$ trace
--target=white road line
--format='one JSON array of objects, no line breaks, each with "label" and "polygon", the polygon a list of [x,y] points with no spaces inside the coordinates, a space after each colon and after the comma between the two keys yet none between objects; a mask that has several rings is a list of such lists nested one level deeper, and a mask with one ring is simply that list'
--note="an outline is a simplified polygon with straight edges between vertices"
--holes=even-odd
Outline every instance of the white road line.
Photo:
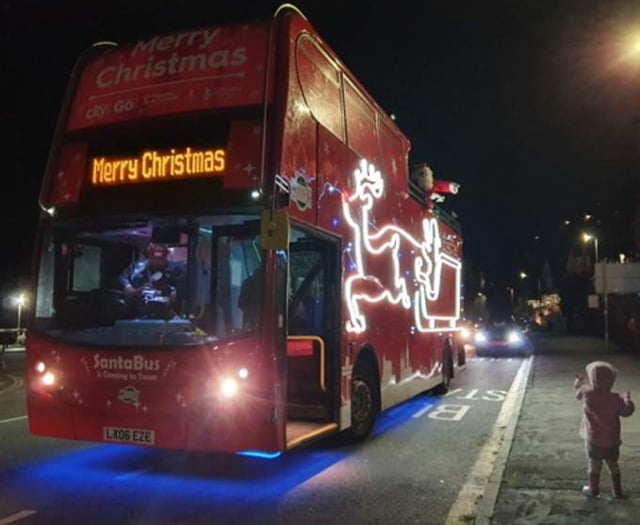
[{"label": "white road line", "polygon": [[[490,437],[482,448],[459,493],[448,514],[445,525],[455,525],[468,522],[469,518],[473,517],[476,524],[488,524],[487,514],[491,515],[497,494],[497,489],[493,486],[500,483],[504,464],[500,464],[502,469],[497,475],[500,479],[496,480],[494,470],[499,456],[506,461],[518,418],[513,415],[519,415],[534,356],[523,360],[514,379],[496,420]],[[477,510],[480,503],[480,512]],[[491,481],[491,486],[486,490]]]},{"label": "white road line", "polygon": [[23,510],[0,520],[0,525],[6,525],[27,517],[37,513],[37,511],[33,510]]},{"label": "white road line", "polygon": [[419,418],[433,407],[433,404],[426,404],[424,407],[412,415],[412,418]]},{"label": "white road line", "polygon": [[462,388],[455,388],[457,389],[448,390],[444,397],[448,397],[460,392],[462,392]]},{"label": "white road line", "polygon": [[[21,420],[27,419],[28,416],[24,415],[25,416],[20,416],[3,420],[0,420],[0,424],[13,422]],[[0,524],[1,525],[1,521]]]}]

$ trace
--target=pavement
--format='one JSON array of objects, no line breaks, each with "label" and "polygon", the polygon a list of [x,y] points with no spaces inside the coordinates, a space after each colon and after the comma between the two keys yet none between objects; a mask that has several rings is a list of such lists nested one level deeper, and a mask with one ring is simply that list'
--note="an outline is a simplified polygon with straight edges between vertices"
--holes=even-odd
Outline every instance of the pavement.
[{"label": "pavement", "polygon": [[[602,339],[561,335],[541,335],[534,338],[535,350],[519,412],[515,412],[514,432],[503,441],[496,464],[474,520],[476,525],[619,525],[640,523],[640,355],[612,344],[606,349]],[[586,462],[583,442],[578,433],[581,417],[581,403],[574,398],[573,383],[575,373],[584,371],[585,364],[596,359],[610,361],[619,371],[613,390],[619,391],[630,390],[637,410],[630,418],[621,418],[622,440],[620,462],[625,499],[617,500],[610,495],[610,478],[605,466],[601,476],[601,497],[596,500],[584,497],[580,490],[586,482]]]},{"label": "pavement", "polygon": [[3,391],[16,386],[24,375],[24,347],[12,347],[0,352],[0,393]]}]

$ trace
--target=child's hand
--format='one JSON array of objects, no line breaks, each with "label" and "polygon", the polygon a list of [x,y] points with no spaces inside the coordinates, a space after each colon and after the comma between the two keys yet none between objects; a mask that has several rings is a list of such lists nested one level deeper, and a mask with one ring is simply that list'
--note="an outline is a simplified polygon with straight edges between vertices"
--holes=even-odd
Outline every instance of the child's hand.
[{"label": "child's hand", "polygon": [[629,390],[626,390],[623,395],[623,399],[628,402],[631,401],[631,395]]},{"label": "child's hand", "polygon": [[576,373],[575,376],[576,382],[580,382],[580,383],[584,381],[585,377],[582,373]]}]

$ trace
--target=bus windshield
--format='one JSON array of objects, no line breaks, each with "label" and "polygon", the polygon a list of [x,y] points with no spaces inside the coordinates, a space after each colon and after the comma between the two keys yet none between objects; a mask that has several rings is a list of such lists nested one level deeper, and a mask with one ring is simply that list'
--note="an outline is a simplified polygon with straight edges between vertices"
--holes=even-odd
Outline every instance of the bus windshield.
[{"label": "bus windshield", "polygon": [[66,342],[90,345],[145,347],[190,345],[213,342],[223,338],[247,335],[258,330],[261,316],[264,256],[259,241],[259,222],[256,216],[218,216],[185,220],[94,225],[89,228],[55,228],[44,233],[40,264],[34,329]]}]

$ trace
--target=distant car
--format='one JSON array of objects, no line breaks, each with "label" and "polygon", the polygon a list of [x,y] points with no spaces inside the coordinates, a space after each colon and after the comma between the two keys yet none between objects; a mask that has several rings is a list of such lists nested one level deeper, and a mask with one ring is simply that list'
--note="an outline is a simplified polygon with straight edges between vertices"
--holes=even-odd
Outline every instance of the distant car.
[{"label": "distant car", "polygon": [[499,321],[477,327],[474,337],[474,343],[477,355],[491,355],[495,356],[510,355],[518,355],[529,356],[533,351],[533,345],[525,330],[515,322],[505,321]]}]

